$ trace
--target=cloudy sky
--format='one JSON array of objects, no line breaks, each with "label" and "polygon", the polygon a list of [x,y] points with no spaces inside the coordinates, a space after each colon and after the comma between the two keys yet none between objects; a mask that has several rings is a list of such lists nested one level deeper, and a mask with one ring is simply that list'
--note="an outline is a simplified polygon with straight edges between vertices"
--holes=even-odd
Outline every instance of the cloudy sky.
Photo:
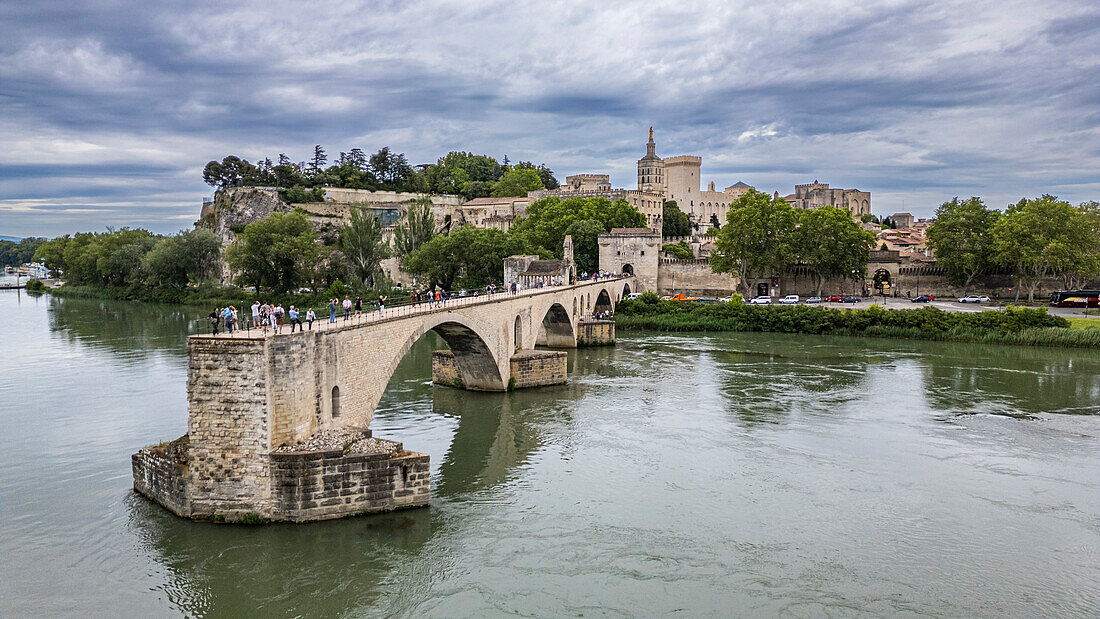
[{"label": "cloudy sky", "polygon": [[838,1],[618,2],[340,2],[321,7],[315,2],[161,2],[3,0],[0,8],[0,235],[48,235],[129,225],[166,233],[190,226],[211,189],[200,181],[205,162],[232,153],[253,161],[282,152],[303,161],[319,142],[333,155],[357,146],[371,152],[387,145],[424,164],[454,149],[547,163],[560,178],[576,172],[610,172],[614,186],[632,186],[649,125],[654,125],[659,155],[693,154],[703,156],[703,178],[723,187],[739,180],[784,194],[813,179],[872,192],[872,209],[879,214],[905,210],[924,216],[951,196],[979,195],[996,208],[1025,196],[1052,193],[1075,203],[1100,198],[1100,2],[1093,0]]}]

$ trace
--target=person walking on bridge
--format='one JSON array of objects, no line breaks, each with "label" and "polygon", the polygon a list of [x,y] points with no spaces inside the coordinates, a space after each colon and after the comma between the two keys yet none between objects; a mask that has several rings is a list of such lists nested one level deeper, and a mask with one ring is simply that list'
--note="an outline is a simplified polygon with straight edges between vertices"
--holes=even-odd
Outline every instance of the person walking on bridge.
[{"label": "person walking on bridge", "polygon": [[291,305],[289,309],[288,315],[291,325],[292,329],[292,333],[294,333],[296,328],[302,331],[302,322],[300,318],[300,312],[295,306]]},{"label": "person walking on bridge", "polygon": [[211,321],[212,335],[217,336],[219,332],[219,325],[221,321],[221,313],[218,307],[215,307],[213,311],[209,314],[208,319]]},{"label": "person walking on bridge", "polygon": [[346,295],[342,303],[343,311],[343,317],[344,321],[348,321],[352,305],[350,298]]},{"label": "person walking on bridge", "polygon": [[337,302],[336,298],[330,298],[328,303],[329,313],[329,323],[331,324],[336,322],[336,312]]},{"label": "person walking on bridge", "polygon": [[306,314],[306,320],[308,324],[310,330],[312,330],[312,325],[316,317],[313,308],[309,308]]}]

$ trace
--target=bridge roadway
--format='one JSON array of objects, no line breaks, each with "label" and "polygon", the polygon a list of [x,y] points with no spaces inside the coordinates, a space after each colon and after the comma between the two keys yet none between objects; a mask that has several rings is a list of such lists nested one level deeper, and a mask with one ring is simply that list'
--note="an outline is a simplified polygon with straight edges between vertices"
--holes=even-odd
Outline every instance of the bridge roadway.
[{"label": "bridge roadway", "polygon": [[239,441],[264,451],[303,440],[319,430],[346,427],[367,428],[393,371],[414,343],[430,330],[444,338],[454,355],[456,368],[466,389],[501,392],[509,387],[512,354],[541,345],[557,348],[576,347],[579,319],[596,311],[610,310],[638,285],[630,276],[579,282],[573,285],[549,287],[450,300],[441,305],[424,303],[372,311],[344,322],[341,314],[329,325],[327,312],[309,330],[291,334],[285,324],[282,334],[263,337],[255,329],[228,336],[197,335],[189,337],[189,435],[193,449],[209,439],[220,444]]}]

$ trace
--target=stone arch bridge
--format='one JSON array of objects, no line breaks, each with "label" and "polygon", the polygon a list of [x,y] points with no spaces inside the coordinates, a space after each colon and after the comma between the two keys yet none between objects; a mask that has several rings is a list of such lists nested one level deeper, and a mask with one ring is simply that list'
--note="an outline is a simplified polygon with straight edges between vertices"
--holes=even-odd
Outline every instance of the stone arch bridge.
[{"label": "stone arch bridge", "polygon": [[[634,277],[621,277],[561,286],[450,300],[440,306],[426,303],[369,313],[359,320],[315,323],[312,331],[263,337],[191,336],[188,340],[188,433],[178,441],[143,450],[134,456],[135,488],[180,515],[219,518],[253,514],[281,520],[311,520],[427,504],[427,456],[399,450],[388,462],[389,482],[356,481],[355,491],[328,488],[368,473],[344,471],[343,482],[328,479],[320,485],[336,495],[315,500],[310,486],[302,486],[303,472],[321,466],[302,453],[291,469],[281,468],[285,457],[274,454],[281,446],[294,445],[323,430],[354,428],[365,433],[395,368],[417,340],[431,330],[439,334],[452,349],[454,370],[466,389],[502,392],[512,387],[514,362],[539,344],[554,348],[576,347],[585,316],[614,309],[616,303],[638,287]],[[340,457],[315,471],[320,480],[330,468],[344,466],[347,454],[334,454]],[[411,457],[410,464],[394,464],[404,457]]]}]

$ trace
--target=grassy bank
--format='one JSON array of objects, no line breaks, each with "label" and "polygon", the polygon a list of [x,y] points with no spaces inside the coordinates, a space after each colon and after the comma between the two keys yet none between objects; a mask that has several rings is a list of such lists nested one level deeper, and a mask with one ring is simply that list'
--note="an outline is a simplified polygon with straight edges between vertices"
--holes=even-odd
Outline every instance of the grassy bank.
[{"label": "grassy bank", "polygon": [[1087,317],[1070,317],[1066,319],[1070,322],[1070,326],[1076,329],[1100,329],[1100,317],[1095,317],[1091,318]]},{"label": "grassy bank", "polygon": [[1100,348],[1100,329],[1073,329],[1067,319],[1048,314],[1044,308],[1009,307],[1004,310],[975,313],[950,313],[929,306],[913,310],[886,309],[876,306],[864,310],[838,309],[819,306],[760,306],[741,303],[701,304],[658,300],[654,297],[644,297],[637,300],[621,302],[616,310],[616,328],[663,331],[748,331],[837,335],[1061,347]]}]

